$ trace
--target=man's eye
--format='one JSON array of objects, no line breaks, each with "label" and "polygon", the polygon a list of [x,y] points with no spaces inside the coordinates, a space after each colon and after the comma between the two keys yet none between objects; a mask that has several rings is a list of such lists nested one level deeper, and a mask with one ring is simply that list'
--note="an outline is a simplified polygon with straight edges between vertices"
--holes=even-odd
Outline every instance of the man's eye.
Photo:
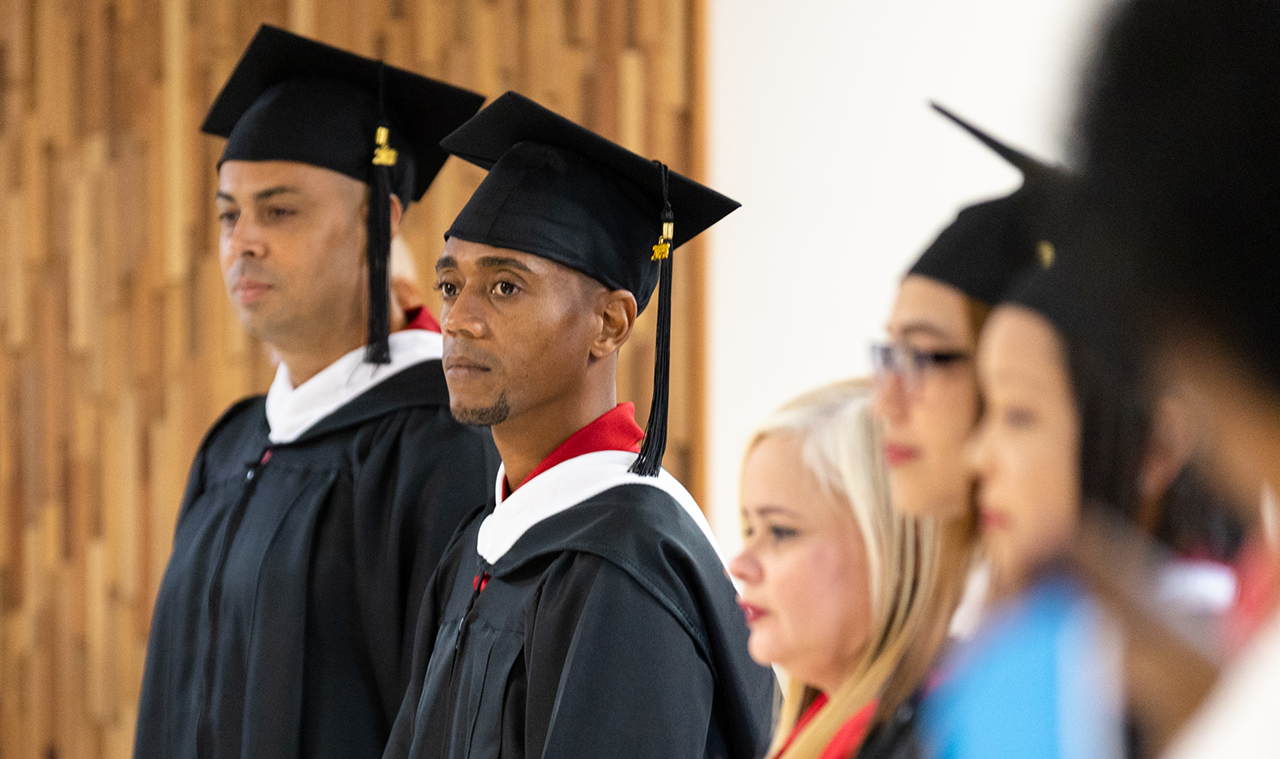
[{"label": "man's eye", "polygon": [[267,215],[273,219],[281,219],[290,217],[297,214],[296,210],[288,208],[277,208],[279,207],[267,209]]},{"label": "man's eye", "polygon": [[445,298],[452,298],[456,296],[457,292],[457,287],[453,283],[441,281],[436,283],[435,288]]},{"label": "man's eye", "polygon": [[228,210],[220,213],[218,218],[223,225],[233,224],[238,220],[239,212]]},{"label": "man's eye", "polygon": [[499,295],[507,297],[511,296],[517,293],[519,289],[518,286],[511,282],[507,281],[499,281],[494,287],[494,292]]}]

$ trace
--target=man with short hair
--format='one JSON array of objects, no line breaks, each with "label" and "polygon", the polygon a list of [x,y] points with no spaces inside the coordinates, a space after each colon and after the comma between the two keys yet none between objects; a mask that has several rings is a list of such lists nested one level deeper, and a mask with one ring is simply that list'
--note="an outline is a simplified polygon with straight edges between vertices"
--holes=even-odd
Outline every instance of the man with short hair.
[{"label": "man with short hair", "polygon": [[195,458],[177,525],[172,555],[157,596],[139,708],[134,755],[140,759],[271,757],[341,758],[378,756],[408,681],[414,626],[424,589],[450,536],[465,513],[486,498],[497,462],[488,434],[452,420],[440,359],[442,340],[428,314],[400,312],[388,285],[388,248],[407,203],[419,199],[446,158],[437,140],[480,107],[479,96],[269,27],[262,27],[211,109],[204,130],[228,138],[219,166],[220,260],[229,297],[247,332],[263,341],[281,360],[270,393],[235,403],[211,429]]},{"label": "man with short hair", "polygon": [[[747,627],[704,517],[688,492],[660,466],[665,438],[672,250],[736,208],[738,203],[616,145],[514,93],[507,93],[442,142],[448,151],[491,170],[450,229],[437,272],[441,294],[446,378],[454,417],[491,427],[503,462],[491,501],[460,528],[429,587],[421,617],[411,683],[384,756],[388,759],[490,759],[516,757],[723,757],[756,759],[768,748],[774,689],[772,674],[748,658]],[[616,404],[617,357],[660,279],[657,369],[647,434],[636,424],[632,404]]]}]

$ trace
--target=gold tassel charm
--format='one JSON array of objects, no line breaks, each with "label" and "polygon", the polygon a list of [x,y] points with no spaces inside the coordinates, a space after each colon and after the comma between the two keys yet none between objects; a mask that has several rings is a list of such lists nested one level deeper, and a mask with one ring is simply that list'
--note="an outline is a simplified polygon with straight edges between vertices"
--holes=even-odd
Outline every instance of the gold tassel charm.
[{"label": "gold tassel charm", "polygon": [[670,247],[674,234],[674,224],[671,222],[664,222],[658,244],[653,246],[653,254],[651,258],[652,261],[660,261],[669,257],[670,253]]},{"label": "gold tassel charm", "polygon": [[1056,249],[1052,242],[1045,240],[1041,240],[1037,246],[1037,254],[1041,268],[1046,269],[1051,268],[1055,262],[1056,258]]},{"label": "gold tassel charm", "polygon": [[377,166],[392,166],[396,165],[398,157],[398,151],[389,147],[389,131],[387,127],[378,127],[376,133],[376,142],[377,146],[372,163]]}]

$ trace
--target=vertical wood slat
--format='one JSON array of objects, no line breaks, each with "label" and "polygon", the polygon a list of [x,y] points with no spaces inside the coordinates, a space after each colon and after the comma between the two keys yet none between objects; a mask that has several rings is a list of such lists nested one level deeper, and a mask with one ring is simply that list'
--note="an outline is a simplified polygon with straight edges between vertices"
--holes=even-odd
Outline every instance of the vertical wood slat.
[{"label": "vertical wood slat", "polygon": [[[226,299],[217,258],[217,226],[210,206],[221,142],[198,134],[199,120],[259,23],[272,22],[485,93],[519,90],[614,139],[696,177],[699,136],[693,133],[697,63],[696,0],[231,0],[206,4],[186,0],[0,0],[0,386],[0,757],[129,758],[153,598],[167,559],[187,467],[204,431],[230,402],[265,389],[274,371],[261,345],[243,333]],[[689,246],[677,259],[672,415],[668,467],[697,490],[695,445],[701,404],[696,377],[701,324],[687,314],[700,302]],[[428,280],[444,231],[485,174],[475,166],[451,160],[422,202],[407,213],[403,231],[419,270]],[[620,365],[620,398],[634,401],[644,423],[652,374],[653,314],[646,312]],[[438,297],[427,287],[429,307],[438,310]]]}]

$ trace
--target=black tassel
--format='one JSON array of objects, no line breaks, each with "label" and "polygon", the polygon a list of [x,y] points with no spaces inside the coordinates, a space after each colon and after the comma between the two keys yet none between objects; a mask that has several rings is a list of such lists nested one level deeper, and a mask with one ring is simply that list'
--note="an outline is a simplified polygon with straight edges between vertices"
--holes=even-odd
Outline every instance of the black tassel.
[{"label": "black tassel", "polygon": [[375,364],[385,364],[390,362],[389,336],[390,324],[389,262],[391,239],[390,219],[391,167],[378,165],[373,167],[368,216],[368,266],[369,300],[368,325],[365,362]]},{"label": "black tassel", "polygon": [[[392,172],[397,160],[397,152],[390,147],[389,129],[383,115],[383,125],[377,128],[375,135],[375,148],[372,162],[367,227],[367,248],[369,304],[365,362],[373,364],[388,364],[391,360],[389,344],[390,322],[390,286],[388,273],[391,241],[391,212]],[[383,104],[385,67],[380,63],[378,74],[378,103],[381,110]]]},{"label": "black tassel", "polygon": [[658,244],[653,247],[653,258],[659,261],[658,312],[653,392],[645,436],[640,453],[629,471],[642,476],[656,477],[661,470],[667,439],[667,420],[669,401],[669,383],[671,340],[671,297],[673,266],[671,254],[674,231],[674,216],[668,193],[668,167],[659,163],[661,168],[663,199],[663,209],[661,215],[662,229]]}]

